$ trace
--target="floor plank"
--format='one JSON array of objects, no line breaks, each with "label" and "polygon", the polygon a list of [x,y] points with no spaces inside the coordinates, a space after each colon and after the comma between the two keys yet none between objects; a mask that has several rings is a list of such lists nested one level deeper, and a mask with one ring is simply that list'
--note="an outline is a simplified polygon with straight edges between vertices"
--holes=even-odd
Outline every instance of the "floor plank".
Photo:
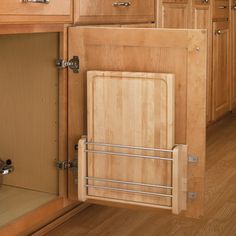
[{"label": "floor plank", "polygon": [[152,211],[137,211],[126,209],[120,209],[108,207],[93,205],[49,233],[46,236],[92,236],[96,235],[109,236],[162,236],[230,236],[236,236],[236,115],[230,115],[218,122],[208,129],[207,134],[207,154],[206,177],[206,187],[205,216],[198,220],[186,218],[182,216],[174,216],[170,213],[161,210],[156,212]]}]

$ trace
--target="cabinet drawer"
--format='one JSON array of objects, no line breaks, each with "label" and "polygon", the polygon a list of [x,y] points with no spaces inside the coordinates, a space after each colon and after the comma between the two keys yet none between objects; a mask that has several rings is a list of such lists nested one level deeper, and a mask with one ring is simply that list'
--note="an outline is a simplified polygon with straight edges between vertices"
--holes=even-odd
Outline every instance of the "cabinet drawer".
[{"label": "cabinet drawer", "polygon": [[188,2],[188,0],[164,0],[161,2],[166,3],[174,3],[183,4],[187,4]]},{"label": "cabinet drawer", "polygon": [[210,0],[193,0],[193,4],[202,5],[210,5]]},{"label": "cabinet drawer", "polygon": [[125,23],[131,22],[129,23],[136,22],[150,22],[154,21],[155,4],[155,0],[123,0],[125,1],[117,0],[75,0],[75,22],[80,23],[87,23],[85,24],[94,23],[122,23],[127,22]]},{"label": "cabinet drawer", "polygon": [[214,1],[213,2],[213,19],[216,19],[229,18],[229,1],[227,0],[216,0]]},{"label": "cabinet drawer", "polygon": [[8,23],[15,22],[21,22],[23,21],[28,23],[37,21],[44,22],[70,22],[72,19],[72,0],[48,0],[48,3],[38,2],[29,2],[33,0],[1,0],[0,15],[0,22],[4,22]]}]

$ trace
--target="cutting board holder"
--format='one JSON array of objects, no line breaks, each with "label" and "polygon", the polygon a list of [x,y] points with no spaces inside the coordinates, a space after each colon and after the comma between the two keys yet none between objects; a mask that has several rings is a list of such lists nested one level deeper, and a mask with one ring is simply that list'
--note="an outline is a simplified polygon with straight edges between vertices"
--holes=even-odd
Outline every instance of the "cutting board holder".
[{"label": "cutting board holder", "polygon": [[[86,137],[82,137],[79,141],[78,146],[78,195],[79,201],[84,202],[88,200],[114,202],[154,208],[158,208],[172,210],[172,214],[179,214],[181,211],[186,210],[187,194],[187,145],[177,145],[170,150],[168,149],[151,148],[128,146],[116,144],[112,144],[88,142]],[[103,179],[92,176],[88,176],[88,154],[91,153],[102,156],[106,155],[110,158],[116,156],[121,156],[124,158],[141,158],[153,160],[159,160],[165,162],[172,162],[172,174],[171,172],[172,184],[169,186],[165,186],[157,184],[140,183],[127,181],[123,181],[116,179]],[[100,189],[121,192],[140,195],[155,195],[164,198],[171,198],[171,205],[169,206],[150,203],[151,204],[146,203],[117,199],[106,197],[99,197],[88,193],[90,189]],[[89,184],[89,180],[101,183],[116,183],[127,186],[128,185],[166,189],[171,190],[171,194],[166,194],[149,191],[151,192],[132,190],[125,188],[117,188],[93,184]],[[96,150],[96,147],[108,147],[129,150],[157,151],[161,153],[161,156],[141,155],[122,152],[117,152]]]}]

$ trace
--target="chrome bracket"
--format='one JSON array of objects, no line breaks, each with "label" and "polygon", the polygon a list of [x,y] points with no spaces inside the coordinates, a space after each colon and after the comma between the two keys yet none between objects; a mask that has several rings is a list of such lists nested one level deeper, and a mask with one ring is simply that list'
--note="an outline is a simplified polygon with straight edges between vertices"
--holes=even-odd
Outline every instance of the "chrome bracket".
[{"label": "chrome bracket", "polygon": [[198,157],[194,155],[190,155],[192,154],[188,155],[188,162],[191,163],[197,163],[198,161]]},{"label": "chrome bracket", "polygon": [[63,69],[67,68],[71,69],[74,73],[79,73],[80,69],[80,58],[78,56],[74,56],[73,58],[68,61],[66,61],[62,59],[60,59],[56,60],[56,67],[59,69]]},{"label": "chrome bracket", "polygon": [[195,192],[188,192],[187,195],[188,195],[188,199],[192,200],[196,200],[197,198],[197,193]]}]

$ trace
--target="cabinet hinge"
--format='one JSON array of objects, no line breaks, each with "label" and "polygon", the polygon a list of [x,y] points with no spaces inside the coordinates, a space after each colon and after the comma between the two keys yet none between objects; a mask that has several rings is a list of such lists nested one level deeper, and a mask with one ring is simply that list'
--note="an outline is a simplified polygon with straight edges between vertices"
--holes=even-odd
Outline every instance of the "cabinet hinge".
[{"label": "cabinet hinge", "polygon": [[69,69],[73,70],[74,73],[79,73],[80,69],[80,58],[77,56],[73,56],[73,58],[68,61],[66,61],[62,59],[60,59],[56,60],[56,67],[59,69],[69,68]]},{"label": "cabinet hinge", "polygon": [[72,161],[56,161],[56,168],[60,170],[65,170],[78,168],[77,159],[76,159]]}]

